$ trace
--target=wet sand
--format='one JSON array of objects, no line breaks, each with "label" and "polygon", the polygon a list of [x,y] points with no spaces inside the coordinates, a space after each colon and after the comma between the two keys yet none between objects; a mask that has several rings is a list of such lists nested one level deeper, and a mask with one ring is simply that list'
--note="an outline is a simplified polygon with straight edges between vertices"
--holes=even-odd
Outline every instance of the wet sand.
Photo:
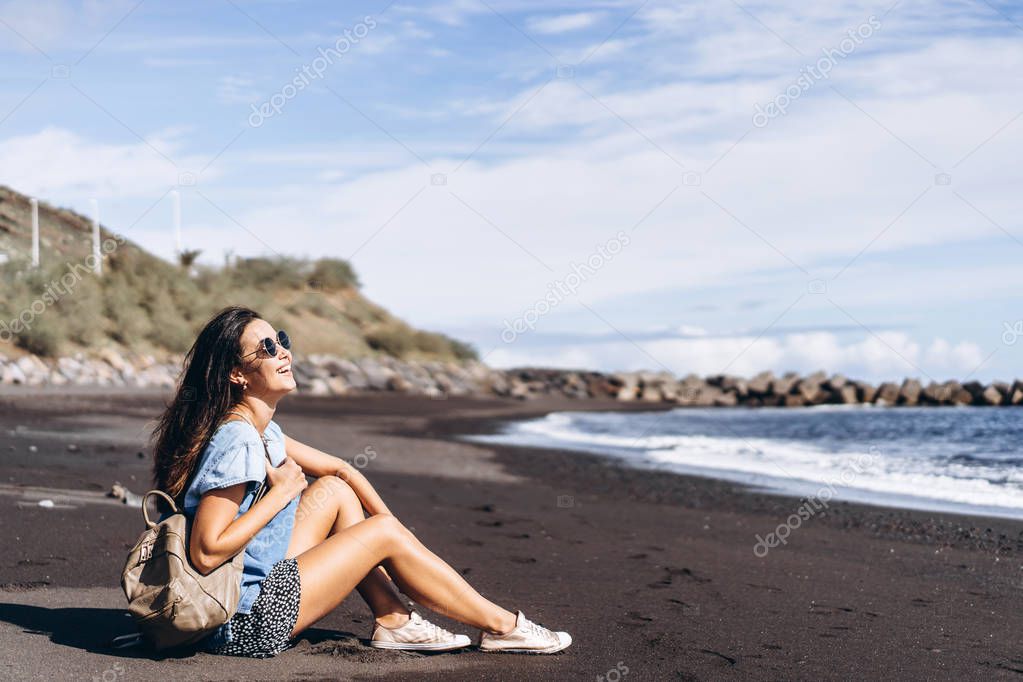
[{"label": "wet sand", "polygon": [[[142,526],[140,512],[102,497],[115,480],[140,493],[149,486],[147,436],[164,397],[157,393],[15,390],[0,392],[0,542],[0,677],[23,679],[373,679],[796,679],[902,678],[907,679],[1017,678],[1023,671],[1023,522],[832,503],[794,530],[786,543],[757,558],[753,545],[797,510],[801,500],[755,492],[728,482],[627,469],[605,458],[577,453],[472,444],[456,435],[489,431],[502,421],[562,409],[622,409],[618,404],[381,397],[321,399],[297,396],[284,401],[275,420],[295,438],[365,465],[364,471],[405,524],[489,598],[572,633],[577,643],[561,655],[542,657],[488,655],[471,650],[455,654],[419,655],[377,651],[365,646],[372,618],[357,594],[275,660],[249,660],[198,654],[158,657],[145,651],[115,652],[106,647],[110,637],[132,631],[118,583],[124,556]],[[475,637],[475,633],[438,617],[435,621]]]}]

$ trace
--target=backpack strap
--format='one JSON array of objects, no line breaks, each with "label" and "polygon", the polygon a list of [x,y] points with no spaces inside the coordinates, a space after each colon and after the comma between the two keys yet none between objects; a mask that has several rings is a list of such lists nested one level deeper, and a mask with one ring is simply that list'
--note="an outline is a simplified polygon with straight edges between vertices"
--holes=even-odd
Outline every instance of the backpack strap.
[{"label": "backpack strap", "polygon": [[153,528],[156,524],[149,519],[147,503],[149,496],[156,495],[161,497],[168,502],[173,513],[179,513],[179,509],[174,500],[164,492],[160,490],[155,489],[147,492],[143,495],[141,502],[143,515],[147,528]]},{"label": "backpack strap", "polygon": [[[264,478],[256,492],[252,505],[253,505],[261,499],[268,489],[267,478]],[[229,410],[228,415],[235,415],[257,430],[257,434],[259,433],[254,424],[243,414],[234,410]],[[269,452],[266,438],[259,434],[264,447],[264,452],[268,462],[273,466]]]}]

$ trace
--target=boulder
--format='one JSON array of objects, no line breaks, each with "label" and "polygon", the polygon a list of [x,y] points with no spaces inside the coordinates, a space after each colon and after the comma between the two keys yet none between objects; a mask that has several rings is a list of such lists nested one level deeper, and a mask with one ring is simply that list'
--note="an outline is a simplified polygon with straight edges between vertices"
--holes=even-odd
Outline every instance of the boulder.
[{"label": "boulder", "polygon": [[970,381],[963,384],[963,388],[969,392],[973,398],[973,402],[979,402],[982,395],[986,387],[981,382],[974,380],[975,381]]},{"label": "boulder", "polygon": [[1018,405],[1023,403],[1023,382],[1017,379],[1017,380],[1013,382],[1006,400],[1006,404],[1011,405]]},{"label": "boulder", "polygon": [[367,357],[359,359],[356,363],[365,375],[368,388],[372,390],[387,390],[389,381],[395,373],[394,371],[376,359]]},{"label": "boulder", "polygon": [[823,389],[819,377],[812,375],[798,381],[795,388],[795,393],[801,396],[806,404],[817,404],[824,401],[826,393]]},{"label": "boulder", "polygon": [[920,383],[917,379],[907,378],[903,383],[899,390],[898,400],[898,404],[909,406],[916,405],[919,401],[920,396],[922,392],[922,387]]},{"label": "boulder", "polygon": [[719,390],[712,400],[713,406],[718,407],[732,407],[736,406],[738,402],[738,398],[736,394],[732,392],[727,392]]},{"label": "boulder", "polygon": [[625,402],[629,402],[635,400],[639,397],[639,380],[637,375],[633,373],[618,373],[612,376],[619,388],[615,396],[618,401]]},{"label": "boulder", "polygon": [[1003,400],[1003,396],[1000,390],[996,386],[992,385],[986,388],[981,394],[979,398],[974,398],[977,404],[993,406],[1000,405]]},{"label": "boulder", "polygon": [[775,395],[782,396],[791,392],[799,378],[798,373],[790,372],[782,376],[771,381],[771,392]]},{"label": "boulder", "polygon": [[900,392],[899,386],[891,382],[883,382],[878,388],[875,397],[875,403],[883,405],[895,405],[898,399]]},{"label": "boulder", "polygon": [[878,392],[877,388],[871,384],[866,382],[855,382],[858,403],[870,404],[874,402]]},{"label": "boulder", "polygon": [[739,377],[729,376],[727,375],[723,377],[718,385],[723,391],[733,393],[739,398],[745,398],[749,392],[747,382]]},{"label": "boulder", "polygon": [[14,384],[23,385],[27,383],[27,378],[24,372],[20,366],[14,363],[10,363],[5,365],[0,373],[0,384]]},{"label": "boulder", "polygon": [[922,391],[920,397],[920,402],[924,404],[939,405],[946,404],[950,401],[951,393],[951,388],[948,383],[942,384],[931,381]]},{"label": "boulder", "polygon": [[847,378],[840,374],[835,374],[823,382],[824,389],[835,393],[844,387],[849,383]]},{"label": "boulder", "polygon": [[844,384],[836,390],[832,392],[832,401],[841,404],[856,404],[858,401],[858,396],[856,387],[851,384]]},{"label": "boulder", "polygon": [[758,374],[747,382],[747,389],[750,395],[761,396],[767,395],[770,391],[772,382],[775,378],[772,372],[766,371]]},{"label": "boulder", "polygon": [[779,396],[781,399],[781,404],[785,407],[801,407],[807,404],[805,397],[800,393],[796,393],[794,394],[790,394],[783,396]]},{"label": "boulder", "polygon": [[326,396],[331,394],[330,388],[326,380],[318,378],[315,378],[303,387],[302,392],[315,396]]}]

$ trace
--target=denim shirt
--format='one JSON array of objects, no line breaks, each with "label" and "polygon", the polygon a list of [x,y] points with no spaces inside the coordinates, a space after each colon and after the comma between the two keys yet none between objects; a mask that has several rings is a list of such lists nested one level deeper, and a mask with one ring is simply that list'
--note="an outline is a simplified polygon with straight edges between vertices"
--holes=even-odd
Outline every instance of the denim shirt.
[{"label": "denim shirt", "polygon": [[[186,492],[183,510],[189,521],[193,521],[201,496],[208,491],[247,482],[248,488],[239,508],[238,517],[251,507],[260,484],[266,478],[264,445],[256,429],[245,421],[236,420],[223,423],[216,431],[201,455],[196,473]],[[286,557],[300,496],[296,496],[288,505],[274,516],[269,523],[254,536],[245,549],[240,598],[237,613],[248,614],[259,593],[262,581],[269,573],[274,564]],[[270,421],[264,432],[271,463],[278,467],[286,457],[283,432],[275,422]],[[230,623],[216,629],[205,642],[209,646],[217,646],[231,642]]]}]

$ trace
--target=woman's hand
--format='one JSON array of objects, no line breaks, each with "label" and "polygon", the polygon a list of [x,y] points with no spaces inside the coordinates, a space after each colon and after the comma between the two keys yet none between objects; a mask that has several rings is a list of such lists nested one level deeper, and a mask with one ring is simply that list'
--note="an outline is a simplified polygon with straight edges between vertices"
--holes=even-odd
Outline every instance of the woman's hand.
[{"label": "woman's hand", "polygon": [[277,495],[283,495],[288,502],[298,495],[309,485],[302,468],[290,457],[286,457],[282,464],[278,467],[272,466],[269,461],[264,461],[267,477],[272,491],[277,491]]}]

